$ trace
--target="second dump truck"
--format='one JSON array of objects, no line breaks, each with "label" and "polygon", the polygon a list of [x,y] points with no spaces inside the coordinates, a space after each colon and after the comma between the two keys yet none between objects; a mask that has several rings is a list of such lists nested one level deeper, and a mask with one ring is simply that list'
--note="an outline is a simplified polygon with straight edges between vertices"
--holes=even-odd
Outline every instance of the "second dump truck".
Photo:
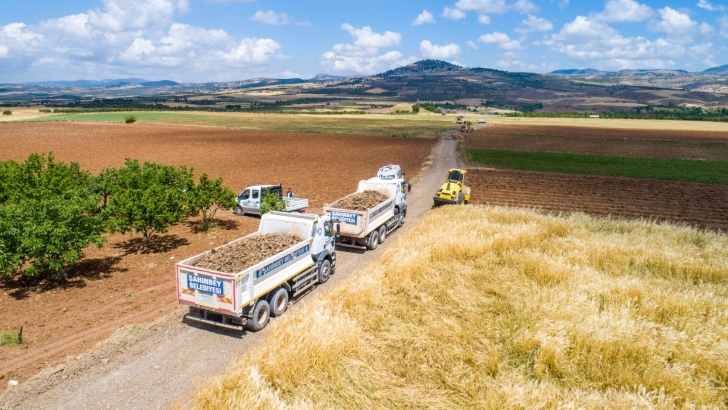
[{"label": "second dump truck", "polygon": [[[336,223],[327,216],[278,212],[270,212],[263,215],[257,232],[180,262],[176,264],[177,297],[180,304],[189,305],[189,310],[186,319],[232,329],[257,331],[266,326],[271,316],[278,316],[286,311],[289,300],[307,291],[314,285],[327,282],[336,265],[335,236]],[[282,251],[238,272],[225,272],[197,267],[198,263],[206,255],[223,251],[248,238],[268,234],[287,234],[296,236],[301,241]]]},{"label": "second dump truck", "polygon": [[[398,165],[388,165],[379,170],[377,177],[359,182],[357,191],[330,204],[324,205],[324,214],[340,223],[340,232],[337,245],[352,248],[373,250],[377,248],[379,243],[383,243],[390,233],[403,225],[407,214],[407,207],[406,196],[411,190],[410,184],[404,180],[404,173]],[[366,210],[356,210],[337,207],[337,203],[351,196],[366,192],[367,191],[375,191],[387,197],[384,201]]]}]

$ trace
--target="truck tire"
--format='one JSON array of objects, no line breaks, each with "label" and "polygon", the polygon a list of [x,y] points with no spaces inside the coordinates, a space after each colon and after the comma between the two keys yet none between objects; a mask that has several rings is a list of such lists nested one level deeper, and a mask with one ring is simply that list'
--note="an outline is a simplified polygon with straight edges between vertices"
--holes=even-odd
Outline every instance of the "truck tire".
[{"label": "truck tire", "polygon": [[379,238],[378,231],[373,231],[370,235],[367,245],[368,250],[375,250],[378,246],[379,242]]},{"label": "truck tire", "polygon": [[378,241],[381,245],[386,240],[387,234],[387,229],[386,225],[382,225],[379,230],[378,233],[379,237]]},{"label": "truck tire", "polygon": [[235,206],[233,209],[234,214],[238,216],[244,216],[244,210],[239,206]]},{"label": "truck tire", "polygon": [[280,288],[273,292],[272,292],[268,300],[270,307],[271,316],[277,317],[283,314],[287,309],[289,298],[288,292],[285,288]]},{"label": "truck tire", "polygon": [[268,324],[270,317],[270,311],[271,311],[269,303],[265,299],[260,299],[256,304],[253,311],[252,318],[247,321],[246,328],[252,331],[256,332],[261,330]]},{"label": "truck tire", "polygon": [[331,265],[329,261],[328,260],[324,260],[319,267],[318,278],[318,282],[322,284],[327,282],[329,279],[332,272],[331,271]]}]

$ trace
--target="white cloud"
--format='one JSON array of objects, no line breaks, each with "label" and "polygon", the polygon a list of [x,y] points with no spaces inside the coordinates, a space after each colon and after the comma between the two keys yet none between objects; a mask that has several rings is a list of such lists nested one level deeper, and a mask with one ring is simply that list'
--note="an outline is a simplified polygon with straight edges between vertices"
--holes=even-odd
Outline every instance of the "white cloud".
[{"label": "white cloud", "polygon": [[711,11],[725,11],[726,7],[723,5],[719,5],[717,6],[713,5],[706,0],[699,0],[697,4],[696,3],[697,7],[705,9]]},{"label": "white cloud", "polygon": [[354,45],[362,47],[376,48],[397,46],[401,41],[401,34],[395,32],[387,31],[383,34],[375,33],[368,25],[358,29],[348,23],[344,23],[341,27],[342,29],[347,31],[355,38]]},{"label": "white cloud", "polygon": [[466,44],[472,49],[477,50],[478,48],[478,46],[472,41],[468,41]]},{"label": "white cloud", "polygon": [[718,22],[720,23],[720,34],[725,37],[728,37],[728,16],[724,16],[720,18],[718,18]]},{"label": "white cloud", "polygon": [[559,8],[563,10],[564,9],[569,5],[570,1],[571,0],[560,0],[558,4]]},{"label": "white cloud", "polygon": [[460,0],[455,4],[455,8],[462,11],[474,11],[485,14],[502,14],[508,11],[508,6],[505,0]]},{"label": "white cloud", "polygon": [[543,18],[540,18],[533,15],[528,15],[527,19],[522,21],[520,25],[514,31],[521,34],[527,34],[533,32],[544,32],[549,31],[553,29],[553,25],[550,21]]},{"label": "white cloud", "polygon": [[517,0],[513,7],[517,11],[523,14],[531,14],[535,13],[539,11],[539,7],[534,4],[531,0]]},{"label": "white cloud", "polygon": [[428,40],[423,40],[420,44],[420,52],[423,57],[432,59],[447,60],[452,60],[457,58],[461,52],[461,49],[459,45],[454,43],[448,44],[442,46],[434,45]]},{"label": "white cloud", "polygon": [[478,21],[480,24],[487,25],[491,23],[491,20],[490,16],[483,14],[479,14],[478,17]]},{"label": "white cloud", "polygon": [[688,31],[695,27],[697,23],[691,19],[689,15],[669,7],[666,7],[658,10],[661,20],[651,25],[651,28],[656,31],[660,31],[670,33],[675,33]]},{"label": "white cloud", "polygon": [[300,22],[295,22],[294,25],[299,26],[311,27],[312,25],[312,23],[308,21],[298,21]]},{"label": "white cloud", "polygon": [[271,39],[246,38],[240,41],[238,45],[233,50],[228,52],[218,50],[217,54],[225,61],[232,64],[241,63],[249,65],[262,65],[268,63],[275,55],[275,54],[281,47],[278,43]]},{"label": "white cloud", "polygon": [[456,8],[453,8],[445,6],[442,15],[442,17],[455,20],[459,20],[464,18],[467,16],[465,12]]},{"label": "white cloud", "polygon": [[288,16],[284,13],[277,13],[271,10],[267,11],[258,10],[251,18],[251,20],[273,25],[284,25],[289,23]]},{"label": "white cloud", "polygon": [[326,69],[333,72],[369,74],[405,65],[417,60],[413,57],[406,58],[398,51],[390,51],[383,54],[379,54],[379,49],[385,47],[391,47],[401,44],[401,34],[387,31],[383,34],[376,33],[368,26],[356,28],[346,22],[340,27],[351,34],[354,39],[354,44],[335,44],[331,50],[323,54],[321,62]]},{"label": "white cloud", "polygon": [[482,35],[478,38],[478,41],[483,43],[490,44],[498,44],[498,47],[505,50],[516,50],[524,48],[519,41],[510,38],[507,34],[499,32],[495,32]]},{"label": "white cloud", "polygon": [[0,45],[0,58],[4,58],[8,56],[9,52],[9,47],[4,45]]},{"label": "white cloud", "polygon": [[422,25],[430,23],[435,23],[434,15],[428,11],[427,10],[423,10],[412,23],[412,25]]},{"label": "white cloud", "polygon": [[647,20],[653,17],[655,14],[654,10],[647,5],[641,4],[634,0],[608,0],[603,11],[595,16],[596,19],[607,22],[637,22]]},{"label": "white cloud", "polygon": [[87,12],[89,24],[97,29],[114,32],[144,29],[151,27],[162,27],[169,24],[176,12],[185,12],[189,9],[188,0],[103,0],[104,10],[94,9]]},{"label": "white cloud", "polygon": [[543,63],[539,65],[525,62],[517,59],[511,60],[506,57],[506,59],[499,60],[494,65],[496,68],[507,71],[518,72],[539,72],[544,73],[553,71],[559,68],[557,64],[551,63]]},{"label": "white cloud", "polygon": [[699,31],[702,35],[707,36],[712,35],[715,31],[715,30],[711,25],[704,22],[699,26]]},{"label": "white cloud", "polygon": [[217,3],[228,3],[247,2],[253,2],[256,0],[201,0],[204,1],[206,3],[212,4]]}]

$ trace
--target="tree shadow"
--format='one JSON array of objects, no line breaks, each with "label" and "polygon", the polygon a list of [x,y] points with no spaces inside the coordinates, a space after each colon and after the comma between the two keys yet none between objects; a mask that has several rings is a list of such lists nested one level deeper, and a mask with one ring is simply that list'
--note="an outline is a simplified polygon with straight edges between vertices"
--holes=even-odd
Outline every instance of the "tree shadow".
[{"label": "tree shadow", "polygon": [[[239,227],[239,222],[232,220],[223,220],[213,219],[213,225],[207,230],[218,229],[226,230],[228,231],[233,230],[237,230]],[[195,234],[196,234],[206,231],[202,229],[201,230],[202,222],[201,220],[192,221],[190,220],[185,220],[183,223]]]},{"label": "tree shadow", "polygon": [[31,277],[21,273],[11,276],[0,278],[0,289],[7,291],[8,295],[17,300],[21,300],[27,298],[32,293],[41,293],[59,289],[86,288],[86,280],[100,280],[108,277],[115,273],[126,272],[128,268],[122,268],[115,266],[121,261],[122,257],[118,256],[114,257],[110,256],[101,258],[85,259],[69,267],[64,278],[54,280],[49,272]]},{"label": "tree shadow", "polygon": [[175,234],[169,234],[165,235],[153,235],[150,240],[150,245],[148,248],[144,238],[142,237],[132,238],[126,241],[112,245],[114,248],[123,250],[125,255],[141,253],[142,254],[165,253],[183,246],[189,245],[190,243],[186,238],[182,238]]}]

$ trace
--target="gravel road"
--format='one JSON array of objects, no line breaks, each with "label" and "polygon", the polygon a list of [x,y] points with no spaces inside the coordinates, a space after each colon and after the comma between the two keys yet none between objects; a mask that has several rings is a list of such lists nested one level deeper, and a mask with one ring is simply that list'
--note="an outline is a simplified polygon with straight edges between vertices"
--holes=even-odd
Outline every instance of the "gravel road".
[{"label": "gravel road", "polygon": [[[145,327],[116,341],[110,341],[76,358],[71,358],[64,364],[48,370],[27,382],[6,391],[0,397],[0,409],[81,409],[85,408],[136,409],[166,408],[191,400],[196,385],[208,377],[222,373],[239,355],[262,341],[270,328],[257,333],[243,333],[224,330],[204,325],[181,322],[187,310],[181,306],[175,313],[161,318]],[[408,215],[404,229],[408,229],[432,207],[432,196],[444,179],[449,168],[457,167],[456,140],[445,133],[433,151],[433,164],[413,185],[412,193],[408,198]],[[344,249],[339,249],[339,259],[336,273],[326,285],[320,286],[291,306],[290,310],[305,309],[308,301],[317,297],[319,293],[345,280],[355,271],[380,257],[390,243],[384,243],[376,250],[367,252]]]}]

